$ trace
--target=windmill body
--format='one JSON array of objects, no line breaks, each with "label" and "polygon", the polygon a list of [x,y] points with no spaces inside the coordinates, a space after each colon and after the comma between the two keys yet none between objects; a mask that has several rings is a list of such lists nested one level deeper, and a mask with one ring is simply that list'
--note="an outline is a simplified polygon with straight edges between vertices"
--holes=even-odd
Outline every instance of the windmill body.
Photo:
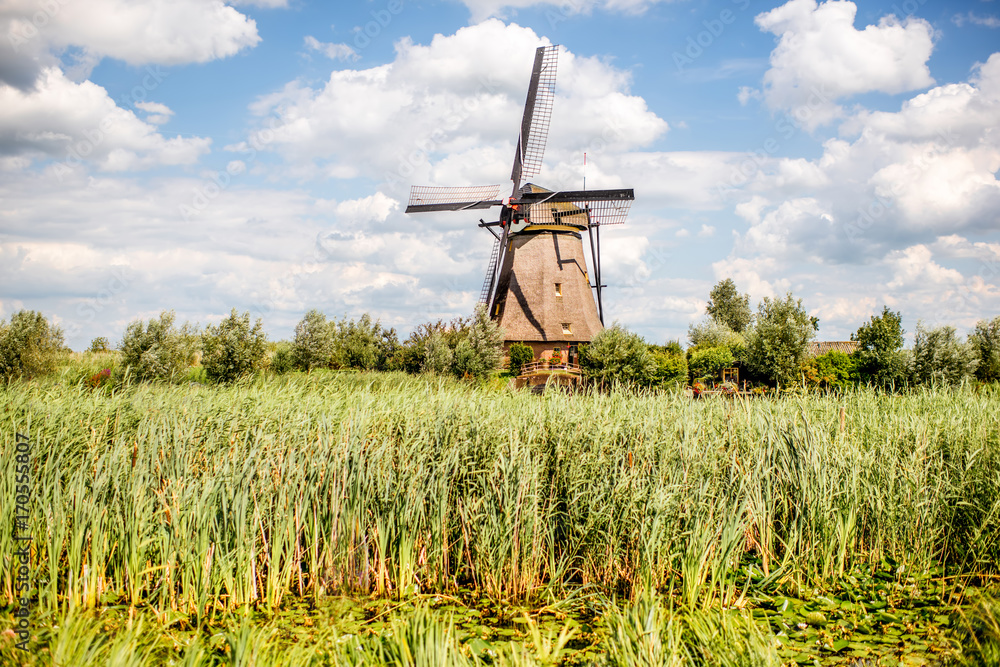
[{"label": "windmill body", "polygon": [[[590,341],[603,327],[603,307],[601,295],[600,226],[623,223],[635,194],[631,189],[584,191],[552,191],[523,181],[537,174],[541,166],[553,104],[558,47],[552,46],[537,49],[511,175],[514,186],[510,198],[498,199],[504,186],[440,187],[412,187],[407,213],[430,211],[469,211],[501,206],[499,221],[478,223],[494,236],[494,244],[480,300],[505,332],[505,348],[515,342],[528,343],[538,359],[548,357],[554,349],[566,350],[569,362],[573,363],[577,345]],[[583,241],[585,234],[591,247],[589,268]]]}]

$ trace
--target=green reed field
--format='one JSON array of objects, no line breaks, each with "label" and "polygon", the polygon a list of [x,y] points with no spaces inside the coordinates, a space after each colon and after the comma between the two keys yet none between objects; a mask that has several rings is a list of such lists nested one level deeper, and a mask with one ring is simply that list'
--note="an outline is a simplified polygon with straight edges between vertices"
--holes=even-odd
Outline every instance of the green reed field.
[{"label": "green reed field", "polygon": [[[266,378],[232,386],[145,384],[89,389],[72,368],[49,379],[0,387],[0,663],[42,665],[609,664],[613,665],[996,664],[1000,661],[1000,608],[995,601],[1000,549],[1000,393],[988,390],[923,391],[898,397],[862,389],[845,395],[693,400],[681,393],[533,394],[430,377],[322,372]],[[32,580],[37,589],[30,653],[14,648],[13,538],[15,433],[28,434],[32,449]]]}]

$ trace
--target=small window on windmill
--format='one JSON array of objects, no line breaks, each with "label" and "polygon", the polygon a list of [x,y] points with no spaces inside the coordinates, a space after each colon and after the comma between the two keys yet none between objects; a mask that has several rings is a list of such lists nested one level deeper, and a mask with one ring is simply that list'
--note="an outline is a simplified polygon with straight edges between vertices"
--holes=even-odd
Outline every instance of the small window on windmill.
[{"label": "small window on windmill", "polygon": [[562,283],[555,283],[555,293],[557,297],[561,297],[563,296],[562,291]]},{"label": "small window on windmill", "polygon": [[571,323],[562,323],[562,332],[564,335],[568,335],[572,334],[572,332]]}]

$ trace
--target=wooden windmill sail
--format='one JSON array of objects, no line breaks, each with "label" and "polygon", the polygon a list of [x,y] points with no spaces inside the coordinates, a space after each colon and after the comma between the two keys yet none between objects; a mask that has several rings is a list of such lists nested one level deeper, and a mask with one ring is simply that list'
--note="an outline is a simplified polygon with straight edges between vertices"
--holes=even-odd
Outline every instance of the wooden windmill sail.
[{"label": "wooden windmill sail", "polygon": [[[478,223],[493,234],[495,240],[480,299],[505,332],[506,342],[530,342],[538,354],[559,345],[573,346],[590,340],[603,326],[603,310],[600,247],[600,227],[624,222],[634,196],[633,189],[566,191],[552,191],[524,181],[540,172],[554,100],[558,46],[537,48],[511,174],[513,189],[509,198],[499,199],[503,185],[460,187],[413,187],[406,212],[459,211],[501,207],[499,221]],[[590,270],[582,242],[585,233],[590,243]]]}]

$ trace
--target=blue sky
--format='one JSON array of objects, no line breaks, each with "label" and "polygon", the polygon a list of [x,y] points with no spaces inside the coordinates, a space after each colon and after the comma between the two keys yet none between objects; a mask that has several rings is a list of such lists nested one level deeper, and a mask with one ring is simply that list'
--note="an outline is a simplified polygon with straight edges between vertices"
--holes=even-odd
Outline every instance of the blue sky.
[{"label": "blue sky", "polygon": [[506,183],[534,49],[541,44],[561,44],[557,96],[544,166],[534,182],[552,188],[579,188],[588,153],[587,187],[634,187],[637,196],[629,224],[604,232],[605,312],[655,342],[685,337],[715,281],[730,276],[756,300],[791,290],[820,321],[820,339],[844,339],[885,304],[902,312],[905,326],[951,324],[962,330],[1000,313],[1000,52],[1000,6],[992,0],[895,2],[700,0],[453,0],[378,0],[333,4],[295,0],[4,0],[0,10],[0,151],[0,318],[23,308],[39,309],[66,329],[69,345],[81,350],[95,335],[117,340],[129,321],[173,308],[182,322],[215,323],[233,307],[261,316],[272,339],[287,338],[306,309],[318,308],[335,317],[370,313],[405,336],[418,323],[472,312],[491,244],[474,215],[404,215],[408,186]]}]

